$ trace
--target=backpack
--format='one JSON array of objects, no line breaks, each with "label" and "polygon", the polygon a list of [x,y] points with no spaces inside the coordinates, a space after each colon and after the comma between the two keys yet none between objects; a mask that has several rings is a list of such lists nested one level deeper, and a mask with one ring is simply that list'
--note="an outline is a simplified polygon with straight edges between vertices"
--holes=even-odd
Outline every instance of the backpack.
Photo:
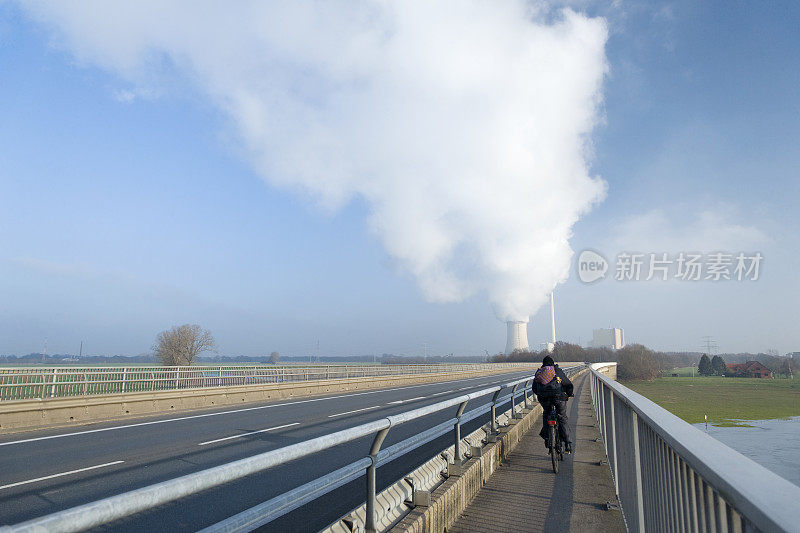
[{"label": "backpack", "polygon": [[561,379],[556,375],[555,368],[551,366],[547,366],[545,367],[541,367],[536,373],[534,379],[534,391],[537,396],[544,398],[551,398],[560,395],[562,391],[561,384]]}]

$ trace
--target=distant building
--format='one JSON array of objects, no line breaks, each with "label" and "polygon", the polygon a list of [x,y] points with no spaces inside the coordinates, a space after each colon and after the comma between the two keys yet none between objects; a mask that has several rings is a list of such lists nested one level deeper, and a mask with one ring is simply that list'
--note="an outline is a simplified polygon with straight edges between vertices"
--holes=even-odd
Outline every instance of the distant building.
[{"label": "distant building", "polygon": [[612,350],[617,350],[625,347],[624,329],[620,328],[611,328],[607,329],[593,329],[593,338],[589,345],[592,348],[608,348]]},{"label": "distant building", "polygon": [[756,361],[747,361],[746,363],[736,364],[726,364],[726,376],[738,377],[761,378],[772,378],[772,372],[762,364]]}]

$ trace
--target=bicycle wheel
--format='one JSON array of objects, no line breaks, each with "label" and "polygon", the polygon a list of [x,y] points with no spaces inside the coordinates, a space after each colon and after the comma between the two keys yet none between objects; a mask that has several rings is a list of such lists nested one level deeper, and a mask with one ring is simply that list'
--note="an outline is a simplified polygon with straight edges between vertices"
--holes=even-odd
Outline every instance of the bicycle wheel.
[{"label": "bicycle wheel", "polygon": [[552,466],[554,473],[558,473],[558,468],[557,445],[557,432],[555,426],[549,426],[550,436],[550,451]]}]

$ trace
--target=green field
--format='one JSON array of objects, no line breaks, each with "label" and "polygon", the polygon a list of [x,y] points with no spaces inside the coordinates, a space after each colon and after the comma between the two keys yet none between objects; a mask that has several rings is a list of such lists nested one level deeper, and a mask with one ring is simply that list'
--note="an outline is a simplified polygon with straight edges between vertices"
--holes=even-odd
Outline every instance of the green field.
[{"label": "green field", "polygon": [[[639,381],[623,382],[624,385],[643,395],[689,423],[704,422],[704,415],[708,415],[708,422],[718,426],[744,426],[743,420],[759,420],[800,416],[800,379],[757,379],[695,376],[697,377],[665,377],[651,381]],[[679,373],[681,369],[677,369],[666,374]]]},{"label": "green field", "polygon": [[682,367],[669,370],[662,371],[662,377],[669,377],[677,373],[679,377],[690,377],[698,375],[696,367]]}]

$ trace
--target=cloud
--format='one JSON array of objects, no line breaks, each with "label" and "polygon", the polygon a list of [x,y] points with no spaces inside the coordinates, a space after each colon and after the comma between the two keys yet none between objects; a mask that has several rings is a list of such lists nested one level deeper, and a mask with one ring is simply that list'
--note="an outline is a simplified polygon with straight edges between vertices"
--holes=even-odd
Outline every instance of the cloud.
[{"label": "cloud", "polygon": [[136,92],[130,90],[124,89],[114,91],[114,97],[118,102],[123,103],[131,103],[135,100],[137,96]]},{"label": "cloud", "polygon": [[655,253],[702,252],[728,251],[733,252],[756,251],[771,241],[768,235],[758,227],[744,223],[737,209],[731,206],[722,205],[691,212],[683,208],[674,210],[669,214],[661,208],[626,217],[614,226],[612,239],[609,245],[620,251],[634,251]]},{"label": "cloud", "polygon": [[414,276],[427,298],[433,301],[458,301],[485,290],[500,319],[526,319],[543,303],[554,286],[568,276],[572,252],[568,243],[574,222],[605,196],[605,182],[589,174],[592,132],[598,121],[606,66],[606,23],[568,9],[552,9],[547,3],[471,1],[295,2],[140,2],[24,3],[29,13],[52,31],[55,39],[85,65],[95,65],[118,74],[127,85],[151,87],[179,75],[228,114],[255,170],[272,185],[297,191],[327,209],[335,209],[358,196],[369,206],[369,226],[403,270]]}]

